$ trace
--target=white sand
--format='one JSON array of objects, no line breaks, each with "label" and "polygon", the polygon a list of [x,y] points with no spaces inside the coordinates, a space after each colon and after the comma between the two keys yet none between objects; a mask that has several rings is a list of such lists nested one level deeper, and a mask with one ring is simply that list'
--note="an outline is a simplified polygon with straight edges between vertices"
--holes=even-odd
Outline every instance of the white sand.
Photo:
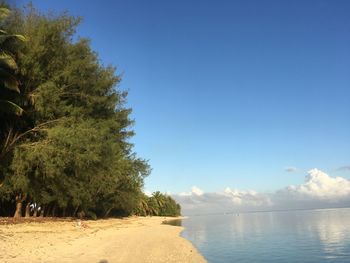
[{"label": "white sand", "polygon": [[96,263],[133,262],[191,262],[200,263],[206,261],[197,251],[191,243],[179,235],[183,228],[161,224],[165,217],[133,217],[124,219],[114,219],[91,221],[84,221],[79,225],[78,221],[61,221],[27,222],[16,224],[0,224],[0,262],[92,262]]}]

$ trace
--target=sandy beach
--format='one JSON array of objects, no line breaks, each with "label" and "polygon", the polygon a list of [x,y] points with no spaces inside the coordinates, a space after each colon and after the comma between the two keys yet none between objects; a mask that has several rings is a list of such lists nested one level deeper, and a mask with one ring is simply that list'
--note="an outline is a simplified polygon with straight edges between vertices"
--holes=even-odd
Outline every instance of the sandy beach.
[{"label": "sandy beach", "polygon": [[23,220],[19,224],[14,224],[3,219],[0,220],[0,262],[92,262],[96,263],[133,262],[206,262],[191,243],[178,235],[184,228],[162,224],[166,217],[132,217],[123,219],[113,219],[92,221],[64,220],[27,222]]}]

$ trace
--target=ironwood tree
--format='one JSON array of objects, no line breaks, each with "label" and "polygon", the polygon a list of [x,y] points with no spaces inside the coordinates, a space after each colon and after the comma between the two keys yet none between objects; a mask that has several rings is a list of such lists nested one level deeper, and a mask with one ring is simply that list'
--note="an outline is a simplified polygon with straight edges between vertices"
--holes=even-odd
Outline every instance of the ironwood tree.
[{"label": "ironwood tree", "polygon": [[25,36],[26,40],[16,44],[16,54],[22,54],[14,58],[16,65],[15,77],[19,89],[21,113],[11,117],[6,126],[1,126],[1,145],[7,144],[6,158],[0,159],[1,170],[0,183],[0,215],[5,216],[15,215],[16,217],[27,216],[87,216],[93,218],[117,215],[128,215],[134,213],[143,196],[142,190],[144,178],[150,173],[148,162],[137,156],[129,139],[134,135],[130,116],[131,110],[125,106],[127,93],[119,88],[120,78],[114,67],[101,65],[97,53],[91,50],[89,39],[75,37],[75,31],[81,19],[67,15],[43,15],[30,5],[22,11],[14,9],[3,25],[4,32],[14,32],[18,35]]}]

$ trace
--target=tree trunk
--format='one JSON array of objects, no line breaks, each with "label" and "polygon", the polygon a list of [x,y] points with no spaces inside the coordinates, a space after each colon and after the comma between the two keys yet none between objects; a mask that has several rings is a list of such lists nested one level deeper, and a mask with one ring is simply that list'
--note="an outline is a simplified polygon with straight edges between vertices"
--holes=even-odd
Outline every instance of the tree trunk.
[{"label": "tree trunk", "polygon": [[107,218],[112,210],[114,208],[112,207],[110,208],[105,212],[104,217],[105,218]]},{"label": "tree trunk", "polygon": [[38,208],[36,207],[34,207],[33,217],[37,217],[38,215]]},{"label": "tree trunk", "polygon": [[73,217],[76,217],[76,215],[80,206],[78,205],[75,209],[73,215]]},{"label": "tree trunk", "polygon": [[47,206],[46,204],[44,217],[50,217],[51,212],[52,208],[52,204],[48,204]]},{"label": "tree trunk", "polygon": [[55,217],[56,211],[57,206],[54,204],[51,211],[51,216],[54,217]]},{"label": "tree trunk", "polygon": [[17,195],[16,198],[16,210],[14,216],[14,218],[18,218],[22,217],[22,200],[21,195]]},{"label": "tree trunk", "polygon": [[45,210],[45,206],[43,204],[41,207],[40,213],[40,217],[44,217]]},{"label": "tree trunk", "polygon": [[33,217],[37,217],[38,207],[39,206],[35,203],[33,215]]},{"label": "tree trunk", "polygon": [[30,203],[29,201],[26,205],[25,212],[25,216],[26,218],[30,217]]},{"label": "tree trunk", "polygon": [[62,212],[62,217],[66,217],[66,207],[63,207]]}]

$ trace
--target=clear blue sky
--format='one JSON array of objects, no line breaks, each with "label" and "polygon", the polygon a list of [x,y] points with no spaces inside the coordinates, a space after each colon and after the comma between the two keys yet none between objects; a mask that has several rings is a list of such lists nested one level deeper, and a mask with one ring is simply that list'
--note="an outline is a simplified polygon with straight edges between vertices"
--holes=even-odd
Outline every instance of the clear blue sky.
[{"label": "clear blue sky", "polygon": [[[83,16],[84,20],[77,33],[92,40],[92,45],[104,63],[116,65],[124,77],[120,88],[129,90],[129,105],[133,108],[136,136],[133,140],[136,152],[143,158],[149,159],[153,170],[146,182],[146,190],[153,191],[158,189],[175,193],[189,190],[194,184],[207,192],[221,190],[226,187],[264,191],[273,191],[287,185],[302,183],[306,170],[316,167],[334,176],[350,177],[350,171],[338,171],[339,166],[350,166],[350,1],[342,0],[287,1],[283,0],[269,1],[142,1],[92,1],[62,0],[58,1],[34,0],[34,6],[43,11],[52,10],[59,11],[68,10],[70,14]],[[298,167],[298,172],[288,173],[283,170],[288,166]]]}]

